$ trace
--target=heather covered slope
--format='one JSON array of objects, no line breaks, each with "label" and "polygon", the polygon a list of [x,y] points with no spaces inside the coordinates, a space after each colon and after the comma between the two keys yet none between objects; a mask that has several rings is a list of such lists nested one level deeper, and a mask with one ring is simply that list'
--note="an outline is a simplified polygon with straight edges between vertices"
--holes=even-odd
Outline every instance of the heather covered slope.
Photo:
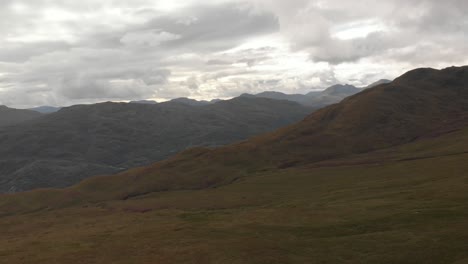
[{"label": "heather covered slope", "polygon": [[[109,197],[99,200],[83,199],[83,186],[63,191],[44,191],[0,196],[0,254],[7,263],[262,263],[411,263],[456,264],[468,260],[468,208],[466,203],[468,183],[468,128],[422,140],[376,153],[370,153],[308,166],[258,172],[224,186],[195,190],[152,192],[131,197]],[[94,190],[104,196],[109,189]]]},{"label": "heather covered slope", "polygon": [[280,156],[284,148],[288,148],[288,156],[292,157],[291,162],[309,162],[354,153],[364,152],[410,142],[420,137],[424,137],[433,131],[467,123],[468,110],[468,66],[467,67],[449,68],[440,71],[432,69],[418,69],[407,73],[389,84],[384,84],[357,94],[346,99],[341,103],[322,109],[307,117],[304,121],[259,140],[256,144],[276,153]]},{"label": "heather covered slope", "polygon": [[13,192],[45,187],[64,187],[69,186],[91,176],[114,173],[137,166],[147,165],[175,154],[189,147],[198,146],[217,146],[248,138],[301,120],[313,110],[292,102],[255,98],[239,98],[204,106],[193,106],[177,103],[166,103],[154,105],[142,104],[108,103],[68,107],[43,118],[0,130],[0,192]]},{"label": "heather covered slope", "polygon": [[[435,130],[451,127],[453,123],[464,124],[468,113],[468,67],[453,67],[442,70],[426,69],[417,69],[407,73],[388,84],[382,84],[345,99],[340,103],[318,110],[299,123],[262,137],[257,138],[234,147],[247,149],[246,153],[255,153],[257,159],[265,154],[265,161],[293,163],[306,163],[354,153],[359,153],[410,142]],[[230,152],[224,149],[218,151]]]}]

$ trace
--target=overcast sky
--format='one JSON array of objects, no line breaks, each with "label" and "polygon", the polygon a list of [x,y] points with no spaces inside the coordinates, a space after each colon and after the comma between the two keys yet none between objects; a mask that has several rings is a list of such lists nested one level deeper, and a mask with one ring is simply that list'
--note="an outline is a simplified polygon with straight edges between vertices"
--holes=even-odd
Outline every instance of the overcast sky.
[{"label": "overcast sky", "polygon": [[302,93],[340,83],[363,86],[382,78],[393,78],[413,68],[420,67],[442,68],[447,66],[468,64],[468,0],[352,0],[213,0],[207,1],[141,0],[3,0],[0,12],[0,104],[16,107],[28,107],[42,105],[65,105],[112,100],[116,101],[146,99],[164,100],[177,97],[191,97],[197,99],[228,98],[245,92],[254,93],[266,90],[274,90],[289,93]]}]

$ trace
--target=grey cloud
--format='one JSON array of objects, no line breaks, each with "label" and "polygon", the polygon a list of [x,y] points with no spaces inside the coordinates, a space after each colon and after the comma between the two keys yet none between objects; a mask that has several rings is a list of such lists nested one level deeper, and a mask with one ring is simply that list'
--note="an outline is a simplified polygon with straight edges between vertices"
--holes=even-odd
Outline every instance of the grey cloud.
[{"label": "grey cloud", "polygon": [[96,98],[105,99],[137,99],[148,96],[151,96],[153,92],[149,87],[144,85],[139,80],[132,80],[114,83],[107,79],[99,79],[91,78],[85,74],[81,75],[67,77],[62,80],[62,87],[67,87],[64,89],[60,89],[60,94],[70,99],[92,99]]},{"label": "grey cloud", "polygon": [[211,59],[206,62],[207,65],[232,65],[233,62],[219,59]]},{"label": "grey cloud", "polygon": [[[443,66],[468,62],[464,54],[468,54],[468,2],[464,0],[439,1],[431,0],[346,1],[342,0],[219,0],[201,4],[195,1],[175,1],[183,7],[170,11],[158,9],[156,4],[165,5],[168,1],[154,0],[103,0],[98,3],[94,0],[47,0],[21,1],[29,8],[13,7],[17,0],[4,0],[0,12],[0,103],[16,105],[63,104],[101,100],[127,100],[154,97],[165,98],[195,95],[201,97],[225,97],[237,95],[242,92],[259,92],[265,88],[290,92],[307,90],[316,85],[323,87],[348,80],[356,84],[370,82],[376,79],[395,77],[388,75],[418,66]],[[64,13],[43,15],[52,8]],[[274,42],[268,47],[269,36]]]},{"label": "grey cloud", "polygon": [[[444,1],[428,0],[419,0],[411,1],[395,0],[383,2],[379,1],[371,2],[362,0],[352,1],[331,0],[327,2],[295,0],[286,2],[280,1],[265,1],[257,0],[261,7],[271,11],[278,17],[282,33],[290,39],[292,50],[304,50],[309,52],[312,60],[328,62],[332,64],[339,64],[345,62],[355,62],[362,59],[378,57],[381,59],[383,54],[390,58],[397,50],[403,51],[424,42],[427,52],[436,53],[441,50],[447,61],[460,60],[458,54],[464,50],[461,43],[466,43],[468,39],[468,2],[463,0]],[[365,37],[356,37],[344,40],[333,36],[333,29],[341,25],[350,24],[364,20],[375,20],[386,27]],[[437,45],[447,39],[451,45]]]},{"label": "grey cloud", "polygon": [[[64,10],[71,16],[97,12],[89,7],[96,6],[95,1],[88,0],[78,1],[58,1],[40,0],[26,2],[28,9],[21,14],[5,8],[0,11],[2,18],[8,18],[9,26],[0,26],[0,33],[5,32],[4,36],[18,36],[30,38],[35,34],[43,34],[45,23],[49,23],[52,29],[58,26],[59,34],[70,34],[70,40],[67,35],[59,36],[48,35],[49,41],[23,41],[13,42],[0,38],[0,63],[13,63],[13,67],[0,67],[0,86],[4,91],[0,98],[0,103],[35,104],[39,101],[24,95],[33,87],[47,87],[47,92],[43,91],[41,102],[76,102],[83,99],[93,100],[112,99],[126,100],[174,94],[166,90],[183,91],[168,83],[172,71],[184,69],[199,70],[200,64],[204,64],[222,76],[230,65],[221,63],[212,53],[229,49],[238,46],[248,38],[277,31],[278,24],[273,14],[253,14],[244,3],[226,3],[189,6],[176,12],[162,12],[150,6],[157,1],[141,0],[131,2],[118,0],[101,2],[99,8],[104,9],[121,8],[132,21],[116,25],[106,22],[106,17],[90,21],[79,19],[73,19],[56,22],[47,21],[41,14],[48,8]],[[209,59],[187,61],[171,59],[185,53],[203,54]],[[9,6],[16,1],[6,0],[5,7]],[[190,91],[199,88],[192,82]],[[233,63],[240,58],[229,58]],[[49,35],[54,31],[44,31]]]},{"label": "grey cloud", "polygon": [[203,75],[202,79],[205,81],[211,80],[215,80],[226,77],[233,77],[241,75],[245,75],[257,73],[255,71],[243,69],[231,69],[229,70],[225,70],[219,71],[215,73],[211,73]]},{"label": "grey cloud", "polygon": [[[144,27],[160,29],[182,36],[176,40],[167,42],[165,45],[172,48],[177,47],[185,50],[203,52],[209,52],[220,51],[235,47],[250,37],[274,32],[278,30],[278,23],[275,17],[271,14],[252,14],[244,5],[234,4],[224,4],[226,5],[204,6],[200,6],[194,7],[189,10],[184,10],[173,16],[166,16],[155,18]],[[181,19],[189,17],[196,18],[190,23],[180,23]]]},{"label": "grey cloud", "polygon": [[27,43],[13,43],[3,44],[0,50],[0,61],[5,62],[15,62],[19,63],[21,62],[25,62],[33,56],[37,56],[42,54],[59,50],[65,50],[71,47],[69,44],[62,42],[57,42],[49,41],[51,42]]},{"label": "grey cloud", "polygon": [[69,99],[91,99],[95,98],[106,99],[119,99],[123,100],[134,99],[148,98],[154,95],[154,85],[167,84],[167,80],[170,75],[170,71],[163,69],[144,69],[140,70],[130,69],[116,69],[103,72],[89,72],[71,73],[58,80],[57,87],[58,93]]}]

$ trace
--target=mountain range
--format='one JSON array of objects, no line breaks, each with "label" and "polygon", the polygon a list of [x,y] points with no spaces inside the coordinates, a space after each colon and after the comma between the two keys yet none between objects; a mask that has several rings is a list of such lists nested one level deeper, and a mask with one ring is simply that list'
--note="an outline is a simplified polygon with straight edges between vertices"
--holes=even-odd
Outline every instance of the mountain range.
[{"label": "mountain range", "polygon": [[321,107],[340,102],[342,100],[347,97],[355,94],[363,90],[372,88],[377,86],[381,84],[387,84],[393,82],[386,79],[381,79],[365,87],[361,88],[356,87],[352,85],[346,84],[338,84],[331,86],[327,88],[322,91],[312,91],[308,93],[304,94],[287,94],[279,92],[272,91],[268,91],[257,94],[244,94],[240,96],[268,98],[279,100],[287,100],[297,102],[304,105],[308,106]]},{"label": "mountain range", "polygon": [[306,106],[319,108],[328,105],[340,102],[340,101],[349,96],[358,93],[363,90],[351,85],[345,85],[337,84],[326,89],[322,91],[313,91],[306,94],[286,94],[279,92],[270,91],[264,92],[257,94],[242,94],[241,97],[251,97],[266,98],[278,100],[286,100],[296,102]]},{"label": "mountain range", "polygon": [[66,187],[90,176],[113,173],[137,166],[147,165],[153,162],[164,159],[191,146],[218,146],[241,140],[299,121],[313,110],[293,102],[273,100],[261,98],[237,98],[203,106],[174,102],[151,104],[104,103],[92,105],[80,105],[64,108],[56,112],[0,130],[0,192],[13,192],[48,187]]},{"label": "mountain range", "polygon": [[[104,182],[118,182],[122,185],[117,189],[121,196],[136,196],[155,191],[204,188],[226,184],[257,171],[283,169],[389,148],[461,129],[468,125],[468,67],[450,68],[439,71],[432,69],[418,69],[407,73],[388,84],[383,84],[350,97],[337,104],[326,107],[313,113],[300,122],[280,129],[274,132],[252,138],[246,141],[215,149],[198,147],[187,150],[167,160],[142,169],[138,169],[114,176],[88,180],[81,185],[87,186],[96,185],[105,186]],[[139,175],[132,178],[128,175]]]},{"label": "mountain range", "polygon": [[[468,206],[466,202],[468,198],[468,70],[467,66],[439,70],[424,68],[411,71],[394,80],[366,90],[310,114],[302,121],[244,141],[216,148],[194,147],[163,161],[110,176],[93,177],[66,189],[50,189],[0,195],[0,254],[7,263],[24,262],[45,263],[51,260],[60,263],[299,263],[465,263],[468,259]],[[260,98],[239,98],[236,100],[256,100]]]},{"label": "mountain range", "polygon": [[[390,83],[391,81],[386,79],[382,79],[362,88],[357,88],[354,86],[348,84],[344,85],[338,84],[330,87],[322,91],[312,91],[306,94],[288,94],[272,91],[268,91],[257,94],[242,94],[241,97],[256,97],[273,99],[278,100],[286,100],[300,103],[307,106],[316,107],[322,107],[332,103],[336,103],[349,96],[355,94],[363,89],[368,89],[381,84]],[[220,99],[206,100],[197,100],[183,97],[173,99],[167,102],[174,102],[196,106],[212,104],[223,100]],[[54,113],[61,109],[63,107],[43,106],[27,109],[45,114]],[[151,100],[135,100],[128,103],[139,104],[158,104],[158,102]]]},{"label": "mountain range", "polygon": [[[160,103],[150,100],[132,101],[128,104],[110,102],[92,105],[79,105],[65,108],[53,107],[39,107],[33,109],[44,114],[44,116],[31,110],[22,110],[8,109],[17,115],[9,125],[20,124],[0,131],[0,156],[0,192],[16,192],[48,187],[65,187],[76,183],[90,176],[113,173],[161,160],[192,146],[214,146],[223,145],[248,138],[298,121],[314,110],[339,101],[362,90],[350,85],[335,85],[321,92],[313,92],[303,95],[289,95],[277,92],[266,92],[254,95],[245,94],[228,101],[216,100],[202,101],[186,98],[177,98],[167,102]],[[0,120],[9,116],[0,112]]]}]

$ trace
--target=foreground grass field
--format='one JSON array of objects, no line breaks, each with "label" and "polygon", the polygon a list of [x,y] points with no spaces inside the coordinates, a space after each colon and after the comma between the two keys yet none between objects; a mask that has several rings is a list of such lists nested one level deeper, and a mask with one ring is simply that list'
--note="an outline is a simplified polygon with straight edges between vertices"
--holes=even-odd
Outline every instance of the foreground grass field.
[{"label": "foreground grass field", "polygon": [[[458,263],[465,263],[468,259],[468,154],[454,154],[404,161],[394,161],[356,165],[334,165],[330,167],[306,167],[259,173],[225,186],[203,190],[154,193],[129,199],[85,204],[59,209],[44,210],[23,214],[0,217],[0,263],[7,263]],[[416,145],[405,148],[422,148]],[[453,154],[459,150],[452,148]]]}]

